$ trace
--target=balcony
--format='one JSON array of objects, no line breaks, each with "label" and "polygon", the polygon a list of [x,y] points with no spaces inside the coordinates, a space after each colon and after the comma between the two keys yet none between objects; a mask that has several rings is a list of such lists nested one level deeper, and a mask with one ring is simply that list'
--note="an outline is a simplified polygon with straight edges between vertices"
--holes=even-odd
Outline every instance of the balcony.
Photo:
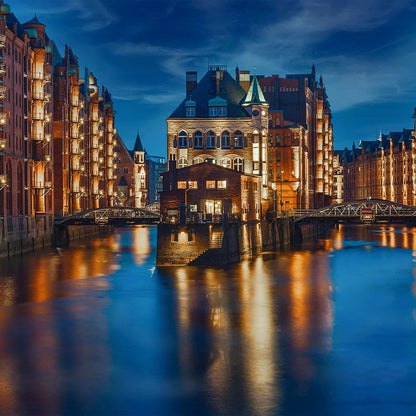
[{"label": "balcony", "polygon": [[44,133],[35,133],[33,136],[33,140],[38,141],[43,141],[45,137]]},{"label": "balcony", "polygon": [[4,35],[0,35],[0,48],[5,48],[6,44],[6,36]]},{"label": "balcony", "polygon": [[0,151],[4,151],[6,149],[7,145],[7,140],[5,139],[0,139]]},{"label": "balcony", "polygon": [[4,74],[6,71],[6,65],[3,59],[4,58],[0,58],[0,73]]},{"label": "balcony", "polygon": [[77,108],[81,105],[79,105],[79,100],[75,99],[73,99],[70,104],[71,106],[72,107]]},{"label": "balcony", "polygon": [[0,99],[4,99],[6,96],[7,92],[7,88],[3,86],[0,86]]}]

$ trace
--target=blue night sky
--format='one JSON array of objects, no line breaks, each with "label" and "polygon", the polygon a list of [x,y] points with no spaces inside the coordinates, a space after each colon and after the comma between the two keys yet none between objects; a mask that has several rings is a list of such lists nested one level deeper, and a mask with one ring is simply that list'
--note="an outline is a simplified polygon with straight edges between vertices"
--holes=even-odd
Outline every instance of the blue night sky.
[{"label": "blue night sky", "polygon": [[81,67],[86,66],[112,94],[117,112],[116,125],[123,140],[130,149],[133,145],[136,133],[139,128],[144,145],[150,154],[166,155],[166,119],[185,96],[185,71],[198,71],[198,81],[206,73],[208,63],[227,64],[229,72],[234,76],[235,65],[265,75],[310,72],[311,65],[315,63],[317,74],[323,76],[333,113],[335,148],[351,147],[352,141],[377,138],[380,132],[399,131],[413,126],[412,114],[416,103],[416,83],[415,76],[416,2],[409,0],[352,0],[346,1],[314,0],[260,0],[254,1],[216,0],[150,0],[70,0],[9,0],[12,10],[23,24],[35,14],[47,27],[47,33],[63,52],[65,43],[71,46],[78,57]]}]

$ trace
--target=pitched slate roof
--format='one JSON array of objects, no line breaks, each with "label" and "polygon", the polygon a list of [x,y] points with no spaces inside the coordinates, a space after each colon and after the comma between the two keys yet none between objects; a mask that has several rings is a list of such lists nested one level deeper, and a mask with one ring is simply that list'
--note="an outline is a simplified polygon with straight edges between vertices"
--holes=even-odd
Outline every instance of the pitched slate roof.
[{"label": "pitched slate roof", "polygon": [[[219,83],[219,94],[220,98],[227,100],[227,118],[246,118],[251,117],[249,114],[241,105],[246,95],[245,91],[239,84],[227,71],[222,71],[223,76]],[[196,118],[209,118],[209,110],[208,101],[217,96],[216,85],[215,71],[208,71],[192,91],[192,100],[196,102]],[[190,97],[186,97],[170,116],[169,118],[186,118],[185,103]]]},{"label": "pitched slate roof", "polygon": [[25,32],[24,28],[13,13],[9,13],[11,14],[6,15],[6,23],[8,28],[11,29],[12,29],[14,24],[16,24],[17,30],[17,36],[22,39],[23,39],[26,32]]},{"label": "pitched slate roof", "polygon": [[122,175],[119,182],[118,186],[128,186],[128,184],[124,176],[125,175]]},{"label": "pitched slate roof", "polygon": [[248,106],[254,104],[268,104],[264,96],[256,76],[254,76],[250,85],[249,90],[242,105],[244,106]]}]

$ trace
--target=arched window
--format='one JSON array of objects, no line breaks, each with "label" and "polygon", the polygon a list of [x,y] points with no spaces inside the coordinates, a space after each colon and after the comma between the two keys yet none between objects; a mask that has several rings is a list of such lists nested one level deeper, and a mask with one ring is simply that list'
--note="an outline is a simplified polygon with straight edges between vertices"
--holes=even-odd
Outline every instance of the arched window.
[{"label": "arched window", "polygon": [[185,157],[182,157],[178,159],[178,168],[182,168],[187,166],[188,165],[187,160]]},{"label": "arched window", "polygon": [[193,159],[193,164],[196,165],[194,164],[199,164],[204,162],[204,159],[200,157],[197,157]]},{"label": "arched window", "polygon": [[234,134],[234,148],[243,148],[243,135],[241,131],[236,131]]},{"label": "arched window", "polygon": [[179,140],[178,147],[181,148],[187,148],[187,133],[183,131],[182,130],[179,134]]},{"label": "arched window", "polygon": [[206,135],[206,148],[209,149],[214,149],[215,147],[215,134],[213,131],[209,131]]},{"label": "arched window", "polygon": [[230,148],[230,135],[228,131],[224,131],[221,136],[221,147],[224,148]]},{"label": "arched window", "polygon": [[198,131],[194,133],[194,148],[203,148],[203,136],[201,132],[199,131]]},{"label": "arched window", "polygon": [[221,166],[226,168],[231,169],[231,159],[227,157],[226,157],[222,159],[221,158],[220,164]]},{"label": "arched window", "polygon": [[240,172],[244,172],[243,171],[244,166],[243,159],[238,157],[233,159],[233,169]]}]

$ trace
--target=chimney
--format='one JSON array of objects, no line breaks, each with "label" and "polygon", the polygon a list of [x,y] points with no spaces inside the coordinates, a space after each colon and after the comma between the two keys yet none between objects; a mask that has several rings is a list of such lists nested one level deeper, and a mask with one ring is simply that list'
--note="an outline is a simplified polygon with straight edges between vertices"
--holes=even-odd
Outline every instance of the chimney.
[{"label": "chimney", "polygon": [[175,190],[177,186],[177,173],[176,162],[174,158],[173,157],[170,161],[169,159],[169,176],[168,174],[169,181],[169,190]]},{"label": "chimney", "polygon": [[216,73],[216,96],[219,96],[220,94],[220,83],[221,73],[219,69],[220,68],[217,68]]},{"label": "chimney", "polygon": [[236,66],[235,73],[236,81],[239,82],[240,82],[240,72],[238,66]]},{"label": "chimney", "polygon": [[189,94],[196,86],[197,84],[197,72],[186,72],[186,94],[187,98]]}]

